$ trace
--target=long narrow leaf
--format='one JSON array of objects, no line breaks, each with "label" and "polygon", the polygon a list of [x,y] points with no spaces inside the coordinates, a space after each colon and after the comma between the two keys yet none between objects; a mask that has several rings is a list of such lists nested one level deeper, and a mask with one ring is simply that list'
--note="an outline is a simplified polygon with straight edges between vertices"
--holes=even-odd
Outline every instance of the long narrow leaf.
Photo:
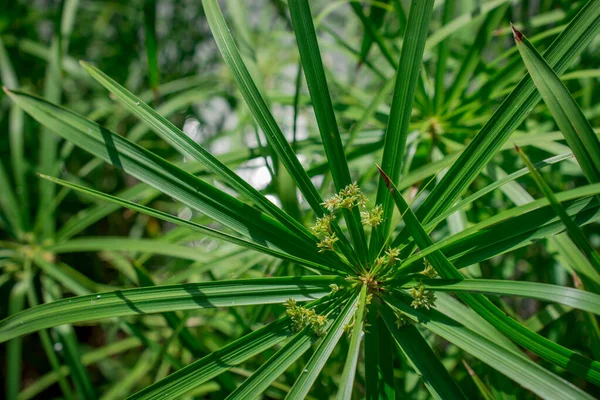
[{"label": "long narrow leaf", "polygon": [[[485,297],[481,295],[461,294],[460,298],[501,332],[512,340],[543,358],[595,384],[600,384],[600,363],[580,355],[533,332],[509,317]],[[421,248],[426,248],[434,244],[419,221],[406,202],[384,172],[380,171],[399,210],[404,216],[407,226],[416,242]],[[428,258],[441,277],[447,279],[462,280],[463,276],[448,260],[442,252],[438,250],[431,254]]]},{"label": "long narrow leaf", "polygon": [[[352,182],[333,107],[332,101],[329,92],[308,0],[290,0],[288,4],[305,76],[312,101],[323,144],[336,190],[340,191]],[[344,214],[355,249],[364,269],[367,259],[367,246],[358,208],[354,207],[350,210],[344,210]]]},{"label": "long narrow leaf", "polygon": [[553,116],[558,126],[563,133],[567,142],[572,149],[586,176],[590,182],[600,182],[600,143],[590,124],[568,90],[549,64],[539,53],[527,38],[513,26],[513,31],[517,47],[533,81]]},{"label": "long narrow leaf", "polygon": [[437,399],[466,399],[465,395],[453,380],[448,372],[430,347],[428,343],[414,326],[410,324],[399,328],[396,324],[396,319],[390,308],[386,306],[382,306],[380,311],[387,327],[390,331],[395,341],[407,358],[414,366],[416,370],[422,378],[427,388],[432,396]]},{"label": "long narrow leaf", "polygon": [[[422,58],[434,2],[433,0],[412,0],[398,70],[396,76],[396,81],[388,125],[386,129],[384,149],[381,164],[384,170],[388,171],[392,180],[396,183],[400,175],[408,131],[415,89],[419,78],[419,72],[422,65]],[[387,236],[390,227],[393,204],[383,178],[380,178],[377,192],[376,203],[382,204],[385,218],[383,223],[375,230],[371,238],[369,254],[371,259],[375,258]]]},{"label": "long narrow leaf", "polygon": [[317,277],[279,278],[212,282],[129,289],[64,299],[31,308],[0,321],[0,342],[42,329],[60,325],[112,317],[192,309],[282,303],[291,298],[302,301],[323,297],[331,292],[329,285],[337,279],[331,276],[321,276]]}]

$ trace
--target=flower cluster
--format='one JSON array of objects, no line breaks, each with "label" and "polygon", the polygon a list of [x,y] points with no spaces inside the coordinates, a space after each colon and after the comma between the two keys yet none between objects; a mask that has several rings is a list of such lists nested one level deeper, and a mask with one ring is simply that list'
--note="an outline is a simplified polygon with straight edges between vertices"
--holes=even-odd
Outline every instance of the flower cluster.
[{"label": "flower cluster", "polygon": [[312,331],[318,336],[322,336],[325,332],[325,329],[327,324],[327,320],[326,316],[318,315],[313,309],[309,309],[297,305],[295,300],[291,298],[284,303],[286,307],[286,313],[291,318],[294,330],[298,332],[310,325]]},{"label": "flower cluster", "polygon": [[334,283],[332,284],[329,285],[329,286],[331,289],[331,293],[335,293],[343,289],[343,286],[340,286]]},{"label": "flower cluster", "polygon": [[334,245],[339,239],[336,235],[335,233],[331,234],[331,235],[323,237],[319,243],[317,243],[317,247],[319,248],[319,252],[323,252],[328,250],[333,251],[334,251]]},{"label": "flower cluster", "polygon": [[[323,216],[317,219],[315,224],[311,229],[312,233],[316,235],[324,234],[317,245],[319,249],[319,252],[334,251],[334,245],[339,239],[332,228],[332,224],[335,220],[335,212],[342,209],[351,209],[357,206],[365,208],[369,198],[364,195],[356,182],[348,185],[332,197],[325,200],[322,204],[330,213]],[[383,223],[383,209],[381,205],[376,205],[373,209],[360,212],[362,225],[375,227]]]},{"label": "flower cluster", "polygon": [[350,209],[356,206],[366,207],[368,200],[361,190],[358,186],[357,182],[354,182],[343,189],[337,194],[330,198],[325,200],[322,204],[331,212],[341,209]]},{"label": "flower cluster", "polygon": [[396,319],[395,323],[398,329],[400,329],[410,324],[412,321],[407,315],[400,311],[396,311],[395,315]]},{"label": "flower cluster", "polygon": [[425,275],[428,278],[432,279],[437,277],[438,273],[437,272],[433,266],[428,260],[424,260],[425,267],[423,271],[419,274]]},{"label": "flower cluster", "polygon": [[383,207],[379,204],[369,211],[365,211],[361,212],[361,220],[362,224],[370,226],[375,227],[379,225],[383,222]]},{"label": "flower cluster", "polygon": [[400,262],[401,260],[399,256],[400,254],[400,248],[388,248],[385,252],[385,254],[376,258],[375,261],[375,265],[377,268],[381,267],[385,265],[390,266],[394,265],[396,262]]},{"label": "flower cluster", "polygon": [[417,286],[409,289],[409,293],[413,299],[411,306],[415,308],[415,309],[419,308],[424,307],[428,310],[435,305],[436,298],[433,292],[425,289],[422,283],[420,281]]},{"label": "flower cluster", "polygon": [[315,225],[315,226],[311,227],[311,231],[315,234],[317,235],[322,233],[326,233],[330,234],[332,233],[331,224],[335,217],[333,214],[327,214],[320,218],[317,218]]}]

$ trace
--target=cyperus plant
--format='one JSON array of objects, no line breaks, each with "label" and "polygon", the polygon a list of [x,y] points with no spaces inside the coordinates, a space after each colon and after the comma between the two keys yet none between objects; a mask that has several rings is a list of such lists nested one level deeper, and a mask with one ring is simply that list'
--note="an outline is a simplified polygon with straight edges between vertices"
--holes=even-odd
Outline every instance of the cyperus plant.
[{"label": "cyperus plant", "polygon": [[[285,169],[309,206],[310,227],[283,211],[221,161],[136,96],[95,67],[82,61],[82,68],[110,92],[119,103],[184,156],[201,162],[228,190],[222,190],[143,147],[71,111],[20,90],[4,89],[14,102],[39,123],[79,147],[209,218],[210,226],[44,174],[41,178],[78,192],[304,268],[300,275],[151,286],[83,295],[47,303],[18,312],[0,322],[0,341],[7,341],[32,332],[64,324],[161,312],[177,337],[185,326],[170,313],[194,309],[284,304],[279,318],[215,350],[132,395],[131,399],[178,398],[265,351],[276,348],[270,357],[227,396],[233,399],[257,398],[295,363],[303,364],[286,398],[305,398],[339,343],[346,359],[334,389],[320,397],[352,398],[358,386],[367,398],[393,398],[400,387],[395,380],[395,360],[416,372],[433,398],[467,398],[431,346],[430,331],[542,398],[591,398],[590,394],[556,372],[559,368],[594,385],[600,385],[600,363],[550,340],[505,313],[488,295],[520,296],[561,304],[587,313],[592,330],[600,310],[600,267],[597,254],[579,227],[596,222],[600,216],[599,139],[558,77],[600,31],[600,0],[587,1],[543,55],[515,29],[516,42],[528,72],[463,150],[440,166],[439,180],[423,183],[421,205],[409,205],[400,187],[410,168],[409,136],[414,106],[434,139],[442,125],[470,110],[457,109],[457,97],[465,91],[467,75],[483,45],[476,42],[448,95],[443,95],[443,74],[436,77],[434,94],[425,89],[422,67],[434,0],[413,0],[407,16],[398,66],[378,33],[379,16],[367,19],[358,5],[353,8],[370,34],[361,51],[363,57],[375,43],[385,57],[396,69],[393,98],[383,137],[373,204],[352,177],[323,64],[308,0],[289,0],[287,4],[335,195],[324,200],[280,128],[235,43],[216,0],[203,0],[204,10],[216,43],[250,112],[267,139],[269,150]],[[540,99],[540,93],[564,135],[589,184],[553,195],[536,168],[570,158],[570,154],[534,165],[524,156],[527,168],[500,179],[461,200],[463,194]],[[566,227],[568,235],[556,240],[576,246],[585,256],[572,270],[582,281],[581,289],[543,283],[485,279],[465,279],[461,269],[562,232]],[[529,171],[548,199],[529,200],[452,234],[436,228],[445,220],[494,189],[504,187]],[[490,7],[480,34],[485,40],[494,21],[505,15],[505,1]],[[443,69],[448,50],[440,43],[437,67]],[[481,382],[479,391],[485,397],[487,386]],[[453,1],[444,6],[449,16]],[[600,344],[591,334],[592,346]]]}]

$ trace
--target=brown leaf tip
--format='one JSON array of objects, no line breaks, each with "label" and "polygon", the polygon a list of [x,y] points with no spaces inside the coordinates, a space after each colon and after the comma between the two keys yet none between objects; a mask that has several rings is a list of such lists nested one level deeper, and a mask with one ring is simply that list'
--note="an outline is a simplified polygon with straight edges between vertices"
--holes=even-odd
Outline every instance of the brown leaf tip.
[{"label": "brown leaf tip", "polygon": [[393,190],[391,184],[390,178],[387,175],[381,168],[380,166],[376,164],[377,167],[388,189],[388,190],[392,191]]},{"label": "brown leaf tip", "polygon": [[463,365],[464,365],[468,372],[470,376],[475,376],[475,373],[473,369],[469,366],[465,360],[462,360]]},{"label": "brown leaf tip", "polygon": [[514,144],[514,147],[517,152],[520,153],[521,151],[520,147],[516,144]]},{"label": "brown leaf tip", "polygon": [[524,33],[520,32],[511,22],[511,28],[513,32],[514,37],[517,42],[522,42],[523,34]]}]

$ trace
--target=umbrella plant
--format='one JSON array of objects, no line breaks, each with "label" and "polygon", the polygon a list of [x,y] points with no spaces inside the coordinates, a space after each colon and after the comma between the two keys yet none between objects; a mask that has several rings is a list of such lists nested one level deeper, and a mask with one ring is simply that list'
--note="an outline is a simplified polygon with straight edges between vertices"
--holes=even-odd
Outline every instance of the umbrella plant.
[{"label": "umbrella plant", "polygon": [[[347,150],[360,129],[347,134],[340,129],[327,76],[308,0],[288,0],[287,6],[326,162],[321,169],[335,188],[327,197],[315,186],[315,170],[307,169],[300,160],[301,148],[288,140],[270,110],[269,103],[246,55],[238,49],[216,0],[201,1],[215,42],[251,115],[268,141],[267,152],[291,181],[286,190],[300,192],[303,202],[298,210],[279,207],[217,157],[134,94],[93,65],[81,61],[81,67],[121,105],[184,157],[195,161],[219,183],[213,183],[188,166],[169,161],[132,140],[52,102],[18,90],[4,88],[14,103],[48,130],[200,214],[200,218],[185,219],[138,201],[134,193],[114,196],[56,176],[56,171],[43,171],[42,182],[56,184],[111,205],[106,212],[121,206],[169,223],[198,236],[209,237],[282,261],[280,271],[269,276],[156,285],[141,267],[133,266],[140,288],[72,291],[79,295],[49,302],[16,312],[0,322],[0,342],[53,327],[103,319],[161,314],[171,331],[170,339],[161,345],[148,340],[140,362],[152,365],[168,354],[171,340],[177,339],[197,359],[184,365],[178,360],[169,361],[174,372],[135,393],[130,398],[175,398],[196,393],[216,378],[230,388],[226,398],[256,398],[277,385],[289,398],[393,398],[404,390],[395,374],[398,364],[415,371],[432,398],[450,399],[467,397],[432,342],[437,335],[541,398],[593,398],[574,380],[600,385],[600,362],[553,341],[508,313],[495,296],[520,296],[558,304],[580,311],[589,325],[590,348],[599,345],[596,315],[600,314],[600,257],[581,228],[597,222],[600,215],[600,141],[560,76],[600,31],[600,0],[585,1],[542,55],[520,30],[514,29],[515,45],[526,71],[508,94],[501,92],[513,79],[510,73],[480,89],[492,96],[507,95],[475,135],[459,152],[432,162],[418,193],[412,190],[410,162],[415,129],[414,108],[433,143],[449,122],[478,115],[477,101],[467,95],[468,80],[496,24],[506,25],[507,1],[490,2],[483,11],[484,22],[452,85],[446,89],[444,70],[450,48],[442,36],[429,35],[434,0],[413,0],[405,14],[397,1],[403,33],[398,63],[381,34],[382,14],[372,11],[368,17],[356,2],[351,6],[367,32],[358,56],[363,67],[376,69],[367,56],[374,46],[395,69],[395,76],[364,113],[368,120],[388,92],[394,90],[383,136],[369,153],[379,158],[368,167],[377,173],[354,177],[348,161],[356,156]],[[465,196],[470,185],[481,174],[542,97],[570,150],[533,164],[519,148],[525,167]],[[469,271],[473,265],[547,238],[557,245],[561,257],[575,261],[567,266],[578,281],[577,288],[539,282],[475,278]],[[204,336],[192,336],[179,312],[198,309],[280,305],[278,318],[257,320],[261,326],[213,351],[200,350]],[[447,230],[442,224],[490,192],[510,188],[517,204],[470,226]],[[586,182],[555,194],[539,170],[545,166],[575,159]],[[191,249],[165,242],[122,241],[112,247],[176,255]],[[310,392],[328,363],[342,351],[343,367],[323,393]],[[239,384],[231,385],[225,373],[272,349],[268,357]],[[429,91],[423,56],[436,40],[439,47],[434,89]],[[19,228],[17,201],[7,189],[2,204],[9,226]],[[530,173],[543,196],[536,200],[513,181]],[[488,385],[466,364],[481,397],[492,398]],[[278,377],[299,363],[292,385],[282,389]],[[52,254],[69,249],[68,237],[42,248]],[[450,26],[454,1],[444,4],[443,20]],[[44,253],[34,252],[23,258],[44,266]],[[84,374],[72,367],[72,375]]]}]

